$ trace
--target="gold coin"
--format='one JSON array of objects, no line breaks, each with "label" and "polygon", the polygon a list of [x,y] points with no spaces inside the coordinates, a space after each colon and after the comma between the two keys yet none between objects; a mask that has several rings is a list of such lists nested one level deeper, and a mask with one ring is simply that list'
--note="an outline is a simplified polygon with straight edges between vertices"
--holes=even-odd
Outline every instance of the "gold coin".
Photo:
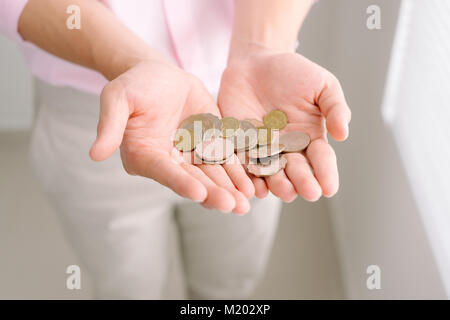
[{"label": "gold coin", "polygon": [[191,151],[195,148],[196,144],[200,143],[201,141],[201,137],[195,135],[193,129],[189,129],[179,128],[176,133],[174,139],[174,147],[180,151],[186,152]]},{"label": "gold coin", "polygon": [[283,112],[279,110],[272,110],[264,116],[264,126],[272,129],[276,129],[278,130],[282,129],[286,127],[287,121],[287,115]]},{"label": "gold coin", "polygon": [[264,145],[271,144],[273,140],[273,133],[274,133],[272,129],[267,127],[258,127],[257,130],[257,142],[259,146]]},{"label": "gold coin", "polygon": [[222,136],[225,137],[230,137],[234,135],[236,131],[239,127],[239,120],[233,117],[225,117],[221,119],[222,129]]}]

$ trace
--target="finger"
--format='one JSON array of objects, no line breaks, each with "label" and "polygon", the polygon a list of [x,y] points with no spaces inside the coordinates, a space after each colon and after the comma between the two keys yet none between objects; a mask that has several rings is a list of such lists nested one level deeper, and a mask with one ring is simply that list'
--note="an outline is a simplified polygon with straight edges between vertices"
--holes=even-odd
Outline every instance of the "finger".
[{"label": "finger", "polygon": [[130,113],[125,91],[119,83],[114,81],[106,85],[101,94],[100,101],[100,115],[97,130],[97,137],[90,150],[90,158],[96,161],[101,161],[106,159],[114,153],[120,146]]},{"label": "finger", "polygon": [[327,129],[333,139],[340,141],[345,140],[348,136],[349,130],[348,126],[351,119],[351,112],[346,101],[342,88],[338,80],[330,73],[320,94],[317,102],[319,107],[326,118]]},{"label": "finger", "polygon": [[245,195],[249,199],[255,195],[255,187],[252,182],[250,178],[245,171],[237,156],[233,154],[233,157],[230,162],[223,164],[223,167],[233,183],[235,187]]},{"label": "finger", "polygon": [[205,207],[218,210],[222,212],[230,212],[236,207],[236,203],[235,199],[231,193],[224,188],[220,187],[209,178],[199,167],[184,163],[180,165],[191,175],[199,181],[206,187],[208,195],[203,204]]},{"label": "finger", "polygon": [[254,185],[255,189],[255,195],[256,197],[261,199],[266,197],[268,193],[269,190],[267,185],[265,179],[253,176],[252,174],[250,177]]},{"label": "finger", "polygon": [[335,152],[329,144],[324,139],[317,139],[312,141],[307,150],[307,156],[310,161],[314,171],[314,173],[321,187],[323,195],[327,197],[333,196],[337,191],[339,187],[339,181],[337,165]]},{"label": "finger", "polygon": [[235,200],[235,207],[232,211],[238,214],[243,214],[247,213],[250,209],[250,204],[248,200],[243,193],[237,190],[230,178],[223,167],[219,165],[202,164],[198,166],[211,180],[219,186],[225,189],[232,194]]},{"label": "finger", "polygon": [[272,193],[286,202],[292,202],[297,197],[297,193],[294,187],[290,181],[285,174],[284,170],[280,170],[279,172],[274,175],[265,178],[269,189]]},{"label": "finger", "polygon": [[264,178],[257,177],[252,174],[248,172],[247,167],[245,164],[243,167],[247,174],[250,178],[254,186],[255,190],[255,196],[260,199],[261,199],[267,196],[269,190],[266,182]]},{"label": "finger", "polygon": [[318,182],[314,176],[307,160],[303,154],[297,153],[288,153],[284,155],[287,160],[287,164],[285,170],[286,175],[294,186],[298,194],[302,196],[305,200],[312,201],[317,201],[320,197],[322,193],[321,187]]},{"label": "finger", "polygon": [[140,156],[140,164],[133,170],[139,175],[153,179],[171,189],[181,196],[192,200],[196,202],[202,202],[206,200],[208,195],[208,191],[204,184],[186,171],[184,168],[167,154],[163,153],[152,152],[151,154]]}]

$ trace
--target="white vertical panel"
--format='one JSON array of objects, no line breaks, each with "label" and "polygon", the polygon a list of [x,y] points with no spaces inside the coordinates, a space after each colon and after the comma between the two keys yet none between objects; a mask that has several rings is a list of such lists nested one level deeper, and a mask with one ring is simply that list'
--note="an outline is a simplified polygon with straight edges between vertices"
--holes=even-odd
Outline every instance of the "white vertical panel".
[{"label": "white vertical panel", "polygon": [[403,0],[393,53],[383,109],[384,118],[391,126],[415,196],[436,260],[448,294],[450,295],[450,124],[450,0],[433,0],[421,1]]},{"label": "white vertical panel", "polygon": [[[388,67],[398,18],[400,0],[321,0],[318,4],[326,6],[335,5],[336,19],[327,22],[331,28],[329,38],[315,37],[320,40],[318,47],[323,43],[330,46],[324,53],[325,63],[321,63],[333,72],[340,80],[352,111],[349,139],[343,143],[332,143],[337,154],[340,177],[340,189],[337,195],[329,200],[341,262],[341,267],[348,298],[355,299],[444,299],[448,297],[442,285],[442,279],[438,270],[417,205],[391,130],[384,122],[380,112]],[[367,277],[366,268],[370,265],[378,265],[382,272],[381,290],[369,290],[366,285]],[[381,29],[369,30],[366,26],[368,15],[366,11],[369,5],[378,5],[381,10]]]}]

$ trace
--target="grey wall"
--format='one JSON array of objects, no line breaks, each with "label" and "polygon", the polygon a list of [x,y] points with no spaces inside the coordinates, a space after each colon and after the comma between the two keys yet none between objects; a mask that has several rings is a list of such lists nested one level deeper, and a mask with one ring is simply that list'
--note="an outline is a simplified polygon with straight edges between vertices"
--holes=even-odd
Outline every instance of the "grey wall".
[{"label": "grey wall", "polygon": [[31,124],[32,114],[32,89],[31,76],[20,53],[15,45],[0,35],[0,129],[22,129],[29,128]]}]

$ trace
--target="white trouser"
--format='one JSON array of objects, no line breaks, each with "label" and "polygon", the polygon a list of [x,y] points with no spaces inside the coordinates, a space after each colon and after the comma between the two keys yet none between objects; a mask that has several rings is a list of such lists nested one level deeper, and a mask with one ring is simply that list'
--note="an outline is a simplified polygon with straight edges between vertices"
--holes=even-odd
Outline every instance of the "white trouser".
[{"label": "white trouser", "polygon": [[127,175],[122,167],[119,152],[104,162],[97,163],[89,159],[88,150],[95,137],[99,108],[99,97],[68,88],[57,88],[36,80],[36,96],[37,114],[31,144],[31,160],[36,176],[59,214],[68,238],[94,282],[97,298],[138,298],[162,299],[172,261],[169,253],[170,231],[177,230],[188,290],[190,297],[211,299],[234,298],[248,298],[263,273],[271,247],[279,216],[280,202],[273,195],[262,200],[252,199],[252,211],[243,217],[204,209],[199,205],[182,200],[171,191],[150,179]]}]

